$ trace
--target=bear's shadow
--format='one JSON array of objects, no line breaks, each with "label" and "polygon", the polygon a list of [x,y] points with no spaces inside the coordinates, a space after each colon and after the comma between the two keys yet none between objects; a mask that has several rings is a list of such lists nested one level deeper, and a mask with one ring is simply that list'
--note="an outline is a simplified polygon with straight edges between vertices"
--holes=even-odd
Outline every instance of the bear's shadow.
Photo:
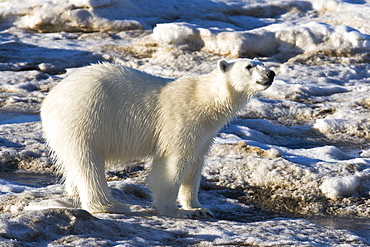
[{"label": "bear's shadow", "polygon": [[[208,220],[225,220],[243,222],[255,222],[274,218],[282,215],[268,211],[248,201],[246,193],[240,190],[220,186],[207,182],[203,177],[201,184],[201,188],[199,194],[199,200],[202,205],[212,211],[215,217]],[[127,183],[120,181],[113,182],[109,182],[109,186],[113,197],[120,201],[129,205],[132,210],[132,214],[137,216],[144,215],[157,215],[157,214],[151,204],[151,193],[147,187],[142,185]]]}]

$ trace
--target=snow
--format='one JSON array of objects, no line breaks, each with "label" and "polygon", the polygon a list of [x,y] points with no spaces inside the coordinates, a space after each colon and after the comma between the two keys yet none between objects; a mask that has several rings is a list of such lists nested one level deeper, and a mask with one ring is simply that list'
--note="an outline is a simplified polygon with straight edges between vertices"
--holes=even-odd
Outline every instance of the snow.
[{"label": "snow", "polygon": [[[0,244],[6,246],[40,246],[111,245],[134,246],[167,245],[175,246],[250,245],[366,246],[370,244],[369,224],[364,224],[361,231],[347,227],[314,224],[305,217],[329,217],[339,222],[344,218],[368,220],[370,216],[370,149],[368,143],[370,136],[370,64],[370,15],[370,0],[311,0],[303,1],[281,0],[243,1],[221,0],[158,1],[140,0],[48,0],[20,1],[2,0],[0,6]],[[80,209],[77,200],[66,196],[62,185],[56,182],[40,182],[55,171],[43,138],[39,116],[40,104],[51,88],[75,68],[101,61],[115,62],[161,76],[174,78],[182,76],[198,75],[210,72],[220,58],[232,59],[236,57],[257,57],[278,74],[271,87],[252,99],[236,118],[220,131],[206,160],[201,184],[200,201],[214,212],[215,220],[186,220],[157,216],[151,205],[146,181],[150,159],[130,164],[129,168],[120,164],[108,167],[107,176],[113,196],[131,206],[132,215],[102,214],[91,215]]]},{"label": "snow", "polygon": [[[18,243],[23,241],[29,244],[46,243],[50,246],[93,245],[101,246],[108,245],[142,246],[155,245],[169,245],[173,246],[196,245],[233,245],[244,244],[270,246],[279,245],[293,245],[297,244],[315,246],[328,245],[365,246],[364,239],[344,230],[332,230],[312,223],[302,219],[277,218],[256,222],[244,223],[227,220],[183,220],[157,216],[153,214],[150,208],[149,192],[142,186],[124,183],[120,182],[110,182],[110,186],[120,191],[114,194],[118,199],[120,194],[130,193],[125,195],[124,200],[135,207],[141,207],[140,211],[131,215],[103,214],[92,215],[83,210],[72,208],[73,202],[63,194],[63,188],[59,185],[53,185],[43,188],[30,188],[17,193],[19,200],[9,208],[5,208],[8,212],[0,215],[0,239],[5,246]],[[238,217],[245,217],[251,209],[247,208],[241,210],[233,200],[228,201],[220,198],[220,194],[201,195],[206,199],[203,203],[207,206],[211,204],[219,205],[219,209],[229,214],[235,214],[239,213]],[[6,194],[2,199],[10,203],[16,201],[15,192]],[[24,206],[30,201],[30,205]]]},{"label": "snow", "polygon": [[191,43],[202,44],[205,51],[221,55],[240,56],[270,56],[279,53],[281,55],[285,53],[289,56],[291,56],[305,52],[312,52],[323,51],[331,49],[342,51],[368,51],[370,48],[370,36],[362,33],[352,28],[343,25],[337,26],[315,22],[311,22],[306,24],[290,26],[284,23],[275,24],[248,31],[227,31],[221,32],[194,26],[184,23],[180,23],[158,24],[153,30],[153,38],[160,44],[180,44]]},{"label": "snow", "polygon": [[352,176],[339,177],[324,179],[324,180],[320,187],[321,190],[328,198],[335,199],[340,196],[346,196],[353,195],[356,190],[356,189],[360,184],[360,180],[359,176],[354,175]]}]

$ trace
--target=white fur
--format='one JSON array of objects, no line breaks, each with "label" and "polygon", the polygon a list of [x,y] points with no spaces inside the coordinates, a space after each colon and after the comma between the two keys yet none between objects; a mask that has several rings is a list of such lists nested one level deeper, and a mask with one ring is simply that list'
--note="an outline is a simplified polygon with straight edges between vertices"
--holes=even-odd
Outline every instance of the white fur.
[{"label": "white fur", "polygon": [[[72,196],[79,196],[82,208],[92,212],[109,212],[120,213],[129,212],[129,207],[114,200],[110,195],[105,176],[105,162],[124,161],[153,156],[154,159],[149,179],[149,186],[153,194],[153,204],[160,214],[177,217],[207,217],[213,214],[207,209],[202,208],[198,200],[198,191],[204,157],[208,151],[214,137],[220,128],[244,106],[250,97],[269,86],[256,83],[267,79],[266,74],[270,70],[257,60],[239,59],[227,62],[223,60],[219,61],[217,69],[210,73],[197,77],[188,77],[172,80],[153,76],[140,71],[118,65],[103,63],[80,68],[57,85],[48,95],[42,105],[41,114],[44,132],[48,144],[64,177],[67,191]],[[182,208],[178,209],[176,202],[177,197]]]}]

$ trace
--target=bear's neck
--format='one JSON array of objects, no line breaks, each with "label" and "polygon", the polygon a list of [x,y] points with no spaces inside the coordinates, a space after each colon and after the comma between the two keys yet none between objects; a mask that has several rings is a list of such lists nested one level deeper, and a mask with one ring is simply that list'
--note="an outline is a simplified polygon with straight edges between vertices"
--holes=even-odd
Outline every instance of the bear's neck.
[{"label": "bear's neck", "polygon": [[225,80],[225,77],[216,70],[206,75],[199,76],[198,84],[196,87],[196,94],[198,99],[203,105],[207,106],[208,113],[212,116],[218,115],[220,117],[222,116],[227,119],[227,121],[234,117],[246,104],[249,100],[255,93],[248,94],[244,92],[239,92],[230,86],[229,82]]}]

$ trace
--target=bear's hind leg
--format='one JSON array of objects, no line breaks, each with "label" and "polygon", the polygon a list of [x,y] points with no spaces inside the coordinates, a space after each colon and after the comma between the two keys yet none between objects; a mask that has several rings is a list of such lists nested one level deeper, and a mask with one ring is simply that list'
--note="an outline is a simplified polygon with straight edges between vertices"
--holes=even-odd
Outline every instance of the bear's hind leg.
[{"label": "bear's hind leg", "polygon": [[71,174],[67,176],[67,172],[64,172],[64,177],[65,175],[64,181],[64,185],[67,192],[68,196],[73,197],[79,196],[78,195],[78,190],[73,178],[74,173],[72,171]]},{"label": "bear's hind leg", "polygon": [[70,170],[66,171],[66,182],[68,182],[70,187],[69,189],[77,188],[79,198],[81,203],[81,207],[91,213],[129,213],[130,211],[128,206],[113,199],[111,196],[105,176],[105,168],[103,159],[89,155],[89,156],[74,164],[76,166],[70,166]]},{"label": "bear's hind leg", "polygon": [[59,155],[55,155],[55,151],[53,154],[55,159],[55,164],[57,169],[57,173],[61,176],[61,182],[64,186],[68,196],[71,197],[77,197],[78,195],[78,190],[73,178],[74,174],[75,174],[74,170],[70,169],[66,169],[68,168],[67,164],[71,164],[75,162],[74,161],[68,160],[61,160],[60,156]]}]

